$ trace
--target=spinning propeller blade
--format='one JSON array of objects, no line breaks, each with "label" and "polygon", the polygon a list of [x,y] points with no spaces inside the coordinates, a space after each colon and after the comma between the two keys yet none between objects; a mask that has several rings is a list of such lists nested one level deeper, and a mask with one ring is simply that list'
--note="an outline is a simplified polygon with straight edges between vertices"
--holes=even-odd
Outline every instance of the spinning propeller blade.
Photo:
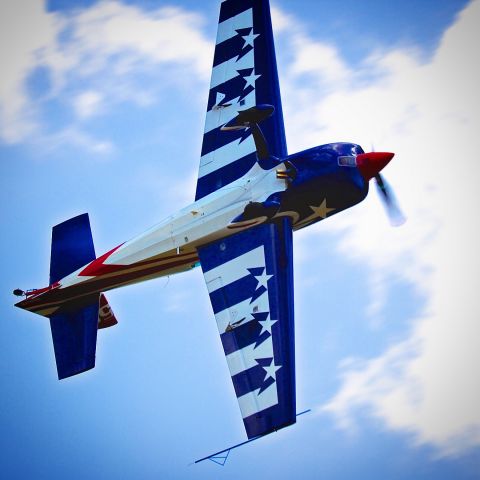
[{"label": "spinning propeller blade", "polygon": [[357,165],[364,178],[368,181],[373,178],[375,178],[380,197],[383,203],[392,226],[401,226],[406,220],[399,207],[391,188],[379,172],[387,165],[395,154],[388,152],[371,152],[357,155],[356,159]]},{"label": "spinning propeller blade", "polygon": [[379,172],[375,177],[378,192],[381,200],[385,208],[391,225],[394,226],[399,226],[405,223],[406,219],[399,207],[392,189],[391,188],[382,175]]}]

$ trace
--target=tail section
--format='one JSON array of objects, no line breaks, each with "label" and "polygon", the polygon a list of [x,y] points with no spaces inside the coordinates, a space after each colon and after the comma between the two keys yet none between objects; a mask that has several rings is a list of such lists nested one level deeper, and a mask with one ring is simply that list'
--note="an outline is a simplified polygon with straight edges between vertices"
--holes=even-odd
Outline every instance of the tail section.
[{"label": "tail section", "polygon": [[[97,333],[98,329],[115,325],[117,321],[104,295],[96,294],[79,303],[74,302],[49,317],[57,367],[58,378],[63,379],[94,368],[95,360]],[[88,213],[72,218],[52,228],[52,238],[50,272],[50,285],[56,282],[87,264],[96,258]]]},{"label": "tail section", "polygon": [[50,317],[50,323],[57,367],[58,378],[63,379],[83,372],[95,367],[95,358],[99,307],[96,298],[93,303],[70,311],[55,314]]},{"label": "tail section", "polygon": [[51,285],[90,262],[96,258],[88,214],[82,214],[55,226],[52,229],[51,259],[50,266],[50,285]]}]

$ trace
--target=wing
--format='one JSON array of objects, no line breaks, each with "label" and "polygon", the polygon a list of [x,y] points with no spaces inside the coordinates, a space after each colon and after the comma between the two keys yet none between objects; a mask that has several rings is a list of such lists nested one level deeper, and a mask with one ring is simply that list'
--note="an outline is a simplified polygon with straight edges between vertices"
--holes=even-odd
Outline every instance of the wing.
[{"label": "wing", "polygon": [[264,224],[213,243],[199,249],[201,263],[225,354],[247,434],[251,438],[271,432],[295,422],[295,380],[292,239],[291,220],[283,219],[281,224]]},{"label": "wing", "polygon": [[249,131],[220,131],[220,127],[236,116],[239,111],[261,104],[272,104],[275,108],[275,114],[262,125],[262,130],[269,145],[271,154],[280,157],[285,157],[287,152],[280,93],[269,6],[268,0],[225,0],[221,6],[207,110],[196,195],[196,201],[246,174],[256,162],[255,145]]}]

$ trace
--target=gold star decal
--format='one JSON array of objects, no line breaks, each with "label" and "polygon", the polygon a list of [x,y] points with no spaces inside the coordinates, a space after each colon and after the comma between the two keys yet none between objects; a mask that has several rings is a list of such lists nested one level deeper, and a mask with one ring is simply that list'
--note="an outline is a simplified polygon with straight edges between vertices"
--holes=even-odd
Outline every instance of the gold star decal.
[{"label": "gold star decal", "polygon": [[324,199],[322,203],[317,207],[313,206],[309,206],[312,210],[314,213],[315,217],[320,217],[323,219],[327,218],[328,213],[335,210],[334,208],[328,208],[326,203],[326,199]]},{"label": "gold star decal", "polygon": [[330,212],[336,210],[335,208],[331,208],[327,207],[327,203],[326,197],[319,206],[308,206],[313,212],[313,214],[309,216],[300,222],[296,224],[296,227],[301,227],[309,223],[315,219],[320,218],[325,219]]}]

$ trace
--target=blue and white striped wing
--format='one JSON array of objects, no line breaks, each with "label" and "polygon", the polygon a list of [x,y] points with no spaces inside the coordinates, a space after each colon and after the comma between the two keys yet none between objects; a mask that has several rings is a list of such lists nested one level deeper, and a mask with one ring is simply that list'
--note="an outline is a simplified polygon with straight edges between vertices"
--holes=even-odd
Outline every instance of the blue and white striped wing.
[{"label": "blue and white striped wing", "polygon": [[256,162],[255,145],[249,131],[220,131],[221,127],[236,116],[238,112],[258,104],[272,104],[275,108],[275,114],[262,124],[262,129],[269,144],[271,153],[279,157],[284,157],[287,153],[280,94],[269,6],[268,0],[225,0],[221,6],[212,73],[196,194],[196,201],[245,175]]},{"label": "blue and white striped wing", "polygon": [[295,377],[292,246],[292,231],[290,220],[284,219],[282,225],[264,224],[198,249],[201,263],[233,384],[248,437],[252,438],[295,423]]}]

